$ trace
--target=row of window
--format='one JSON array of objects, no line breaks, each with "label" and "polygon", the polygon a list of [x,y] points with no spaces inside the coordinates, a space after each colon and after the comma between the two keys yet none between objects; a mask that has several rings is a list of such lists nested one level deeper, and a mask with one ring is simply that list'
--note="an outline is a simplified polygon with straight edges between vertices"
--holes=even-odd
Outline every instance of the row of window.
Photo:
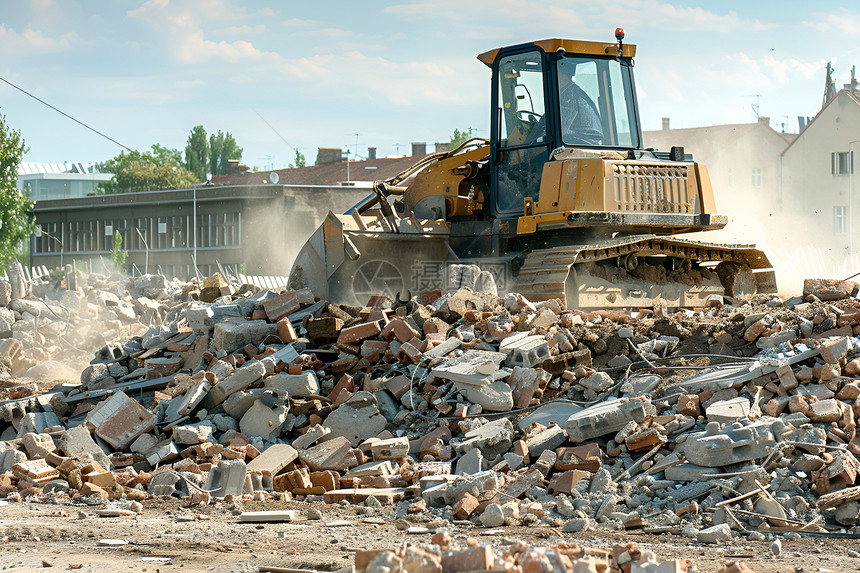
[{"label": "row of window", "polygon": [[[763,186],[762,171],[760,168],[755,168],[751,170],[751,178],[750,183],[752,187],[759,188]],[[735,183],[734,178],[734,172],[732,168],[729,168],[727,174],[727,186],[734,186]]]},{"label": "row of window", "polygon": [[853,172],[853,151],[849,152],[835,152],[831,153],[831,171],[833,175],[845,175]]},{"label": "row of window", "polygon": [[[193,219],[188,215],[159,217],[123,218],[43,224],[36,231],[33,247],[33,253],[86,252],[111,251],[115,232],[121,233],[124,250],[189,249],[193,247],[194,229],[191,225]],[[241,247],[241,215],[238,211],[233,213],[198,214],[196,228],[196,248],[223,247]]]},{"label": "row of window", "polygon": [[[834,175],[846,175],[853,172],[853,151],[849,152],[831,152],[831,173]],[[761,169],[756,168],[751,170],[751,186],[757,188],[763,186]],[[729,168],[727,172],[727,182],[728,186],[734,186],[735,182],[734,173],[733,169]]]}]

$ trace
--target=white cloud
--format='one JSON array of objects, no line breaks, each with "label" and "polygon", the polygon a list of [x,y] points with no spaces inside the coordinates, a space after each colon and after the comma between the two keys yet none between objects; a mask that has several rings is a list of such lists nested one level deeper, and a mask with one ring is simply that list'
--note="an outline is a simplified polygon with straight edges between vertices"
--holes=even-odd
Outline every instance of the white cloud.
[{"label": "white cloud", "polygon": [[21,55],[65,52],[84,43],[76,32],[68,32],[55,37],[47,36],[40,31],[27,28],[20,32],[0,24],[0,53],[7,55]]},{"label": "white cloud", "polygon": [[282,22],[282,25],[292,28],[307,28],[316,26],[320,25],[320,22],[312,20],[293,18],[294,19],[289,19]]},{"label": "white cloud", "polygon": [[768,55],[763,58],[762,62],[766,69],[769,69],[772,75],[777,82],[784,83],[792,79],[795,73],[807,79],[811,78],[822,71],[825,65],[825,60],[819,60],[808,62],[803,62],[793,58],[782,60],[778,59],[770,55]]},{"label": "white cloud", "polygon": [[204,86],[205,82],[201,79],[196,79],[194,80],[179,80],[174,82],[173,85],[178,88],[192,88]]},{"label": "white cloud", "polygon": [[329,27],[320,29],[310,30],[294,33],[293,36],[298,37],[318,37],[339,38],[354,36],[354,31],[337,28]]},{"label": "white cloud", "polygon": [[860,30],[860,15],[843,8],[835,8],[831,11],[826,13],[819,13],[813,14],[809,20],[804,22],[803,25],[814,29],[820,32],[843,34],[851,36],[856,36]]},{"label": "white cloud", "polygon": [[697,32],[705,31],[725,33],[731,33],[739,31],[761,31],[773,28],[774,24],[762,22],[758,19],[742,20],[734,10],[723,13],[717,13],[698,7],[690,7],[678,6],[656,0],[626,0],[622,2],[612,2],[600,11],[609,18],[603,18],[604,21],[617,22],[632,28],[656,28],[674,31]]},{"label": "white cloud", "polygon": [[253,25],[248,25],[232,26],[212,31],[212,34],[217,35],[228,35],[232,36],[243,35],[258,35],[266,33],[267,29],[264,24]]}]

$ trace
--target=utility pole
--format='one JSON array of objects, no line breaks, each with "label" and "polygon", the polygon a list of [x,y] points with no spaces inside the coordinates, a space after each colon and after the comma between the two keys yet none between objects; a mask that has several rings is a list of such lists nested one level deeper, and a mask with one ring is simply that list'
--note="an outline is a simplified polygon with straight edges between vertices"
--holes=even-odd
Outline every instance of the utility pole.
[{"label": "utility pole", "polygon": [[[347,182],[350,183],[350,154],[349,145],[347,145]],[[358,139],[360,135],[359,133],[354,133],[355,137],[355,150],[354,154],[357,159]]]}]

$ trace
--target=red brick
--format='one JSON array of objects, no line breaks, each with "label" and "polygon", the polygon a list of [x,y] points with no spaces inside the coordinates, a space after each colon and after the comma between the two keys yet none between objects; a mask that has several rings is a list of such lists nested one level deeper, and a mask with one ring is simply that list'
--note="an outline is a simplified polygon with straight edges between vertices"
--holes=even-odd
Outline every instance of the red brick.
[{"label": "red brick", "polygon": [[402,344],[396,355],[399,361],[404,364],[416,364],[421,360],[422,352],[410,343],[407,342]]},{"label": "red brick", "polygon": [[487,571],[493,569],[494,565],[494,554],[489,546],[476,547],[452,554],[445,554],[442,558],[442,564],[443,570],[447,573],[459,573],[469,571]]},{"label": "red brick", "polygon": [[339,488],[339,480],[340,476],[337,472],[330,470],[320,471],[310,472],[309,477],[312,486],[317,487],[322,487],[327,491],[331,491]]},{"label": "red brick", "polygon": [[344,328],[339,335],[337,342],[340,344],[353,344],[374,336],[380,333],[380,324],[377,320],[358,324],[350,327]]},{"label": "red brick", "polygon": [[331,364],[331,369],[333,373],[340,373],[345,372],[351,369],[358,361],[358,359],[353,357],[348,357],[336,361]]},{"label": "red brick", "polygon": [[694,394],[683,394],[679,396],[676,408],[676,413],[688,416],[697,417],[701,414],[699,396]]},{"label": "red brick", "polygon": [[301,307],[296,291],[289,291],[262,303],[263,308],[269,321],[272,322],[277,322],[292,313],[298,311]]},{"label": "red brick", "polygon": [[581,470],[595,473],[600,467],[604,458],[604,454],[599,445],[595,443],[591,443],[578,446],[570,447],[562,447],[557,450],[557,460],[554,466],[556,470]]},{"label": "red brick", "polygon": [[413,338],[420,337],[420,334],[407,323],[403,320],[399,318],[395,318],[388,323],[382,331],[383,338],[390,341],[391,339],[396,337],[399,342],[404,343],[408,342]]},{"label": "red brick", "polygon": [[291,323],[288,318],[280,319],[277,324],[278,335],[285,344],[288,344],[297,340],[297,335]]},{"label": "red brick", "polygon": [[578,470],[569,470],[559,474],[558,474],[551,479],[547,490],[551,493],[561,492],[569,494],[573,492],[578,482],[591,475],[589,472]]},{"label": "red brick", "polygon": [[456,519],[461,520],[467,520],[475,510],[480,502],[471,494],[466,491],[461,498],[457,501],[453,507],[453,514]]},{"label": "red brick", "polygon": [[753,342],[757,338],[764,332],[767,326],[760,320],[751,325],[744,333],[744,340],[748,342]]},{"label": "red brick", "polygon": [[255,307],[252,313],[251,320],[263,320],[267,319],[267,315],[264,309],[260,306],[261,307]]}]

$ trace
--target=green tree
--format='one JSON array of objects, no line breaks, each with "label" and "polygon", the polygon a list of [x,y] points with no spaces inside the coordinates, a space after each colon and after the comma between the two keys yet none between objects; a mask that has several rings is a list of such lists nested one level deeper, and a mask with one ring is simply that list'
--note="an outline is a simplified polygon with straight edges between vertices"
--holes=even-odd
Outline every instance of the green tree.
[{"label": "green tree", "polygon": [[110,258],[114,266],[115,270],[119,271],[123,270],[129,253],[123,249],[123,239],[121,233],[117,231],[114,231],[113,236],[113,247],[110,253]]},{"label": "green tree", "polygon": [[14,259],[18,250],[35,230],[34,218],[28,212],[34,205],[17,186],[18,167],[25,152],[25,146],[19,131],[11,128],[6,123],[5,116],[0,115],[0,263],[6,263]]},{"label": "green tree", "polygon": [[229,160],[241,160],[242,150],[237,144],[234,138],[229,132],[223,133],[219,130],[217,134],[212,134],[209,139],[210,155],[210,163],[209,172],[213,175],[223,175],[229,173]]},{"label": "green tree", "polygon": [[306,159],[304,155],[297,149],[295,149],[295,165],[291,164],[290,167],[295,167],[297,168],[306,166]]},{"label": "green tree", "polygon": [[187,141],[185,153],[185,165],[186,169],[194,174],[198,181],[206,181],[206,175],[210,168],[210,144],[205,130],[201,124],[193,127]]},{"label": "green tree", "polygon": [[115,157],[99,165],[100,172],[114,173],[112,181],[99,183],[99,192],[108,194],[154,190],[189,188],[199,182],[195,175],[183,167],[180,150],[167,148],[157,144],[153,144],[150,152],[141,152],[136,150],[129,152],[124,151]]},{"label": "green tree", "polygon": [[462,131],[455,129],[451,137],[449,144],[449,149],[453,150],[455,149],[473,137],[473,130],[471,127],[466,130]]}]

